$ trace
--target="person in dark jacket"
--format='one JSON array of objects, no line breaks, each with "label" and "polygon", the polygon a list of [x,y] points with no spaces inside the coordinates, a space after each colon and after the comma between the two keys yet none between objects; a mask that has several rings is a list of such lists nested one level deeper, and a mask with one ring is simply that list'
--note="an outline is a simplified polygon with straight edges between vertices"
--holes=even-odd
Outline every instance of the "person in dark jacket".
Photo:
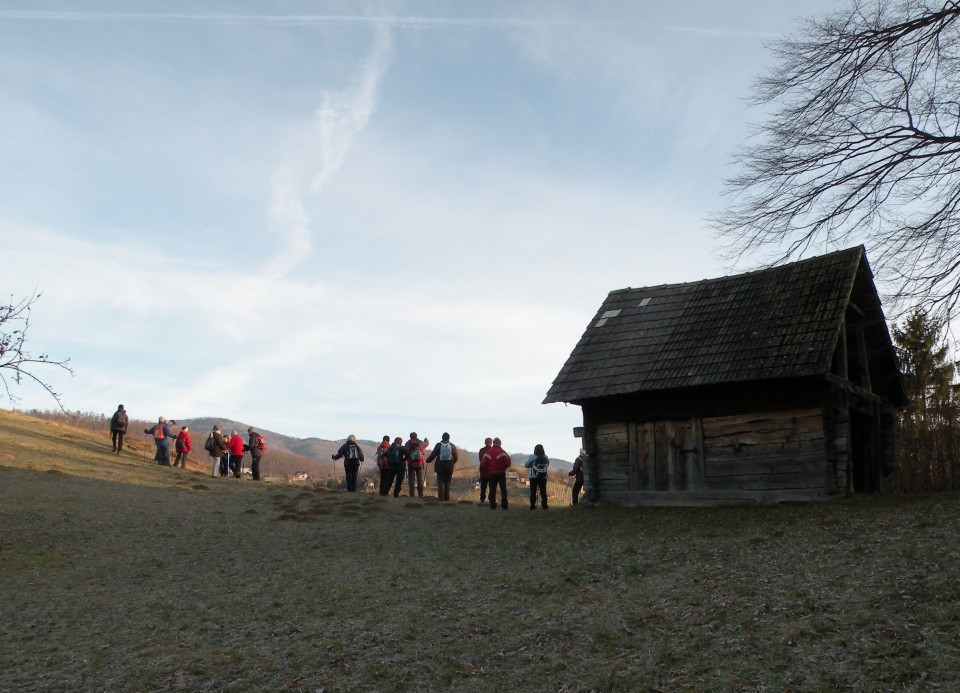
[{"label": "person in dark jacket", "polygon": [[211,459],[211,477],[226,476],[226,469],[224,463],[221,472],[222,459],[226,452],[227,445],[222,435],[221,430],[219,425],[215,425],[208,437],[209,448],[205,442],[205,446]]},{"label": "person in dark jacket", "polygon": [[266,446],[263,437],[252,427],[248,427],[248,434],[249,437],[247,445],[243,448],[251,453],[251,470],[253,480],[261,480],[260,467],[262,456]]},{"label": "person in dark jacket", "polygon": [[424,481],[424,467],[425,447],[429,444],[428,440],[420,441],[416,432],[410,432],[410,438],[405,445],[408,463],[407,475],[410,497],[414,497],[415,489],[418,497],[423,497]]},{"label": "person in dark jacket", "polygon": [[224,446],[220,461],[219,472],[221,477],[230,477],[230,469],[229,465],[230,457],[229,449],[230,435],[225,433],[222,438]]},{"label": "person in dark jacket", "polygon": [[152,435],[155,443],[156,448],[155,461],[164,466],[170,466],[170,442],[173,438],[165,418],[161,416],[158,420],[158,424],[150,428],[145,429],[144,433]]},{"label": "person in dark jacket", "polygon": [[364,459],[363,451],[357,442],[355,435],[350,435],[347,440],[332,457],[333,461],[343,458],[343,462],[348,492],[355,492],[358,474],[360,466]]},{"label": "person in dark jacket", "polygon": [[395,498],[399,496],[403,481],[408,458],[408,454],[401,438],[398,435],[386,453],[389,470],[389,477],[385,487],[381,489],[381,495],[388,495],[391,484],[393,484],[393,495]]},{"label": "person in dark jacket", "polygon": [[386,496],[390,485],[391,478],[389,461],[387,457],[387,452],[391,446],[389,435],[383,437],[382,441],[375,453],[375,459],[379,473],[379,488],[378,486],[379,495]]},{"label": "person in dark jacket", "polygon": [[575,478],[575,482],[572,491],[572,504],[577,505],[579,500],[579,496],[584,484],[584,471],[583,467],[587,459],[587,454],[585,449],[580,449],[580,454],[576,459],[571,470],[567,475]]},{"label": "person in dark jacket", "polygon": [[111,419],[110,428],[112,443],[112,451],[119,455],[122,450],[124,437],[126,433],[129,422],[128,416],[124,408],[124,405],[120,404]]},{"label": "person in dark jacket", "polygon": [[450,501],[450,487],[454,466],[458,459],[458,451],[455,445],[450,442],[450,434],[445,432],[442,436],[441,442],[436,445],[426,461],[428,465],[435,460],[435,469],[437,477],[438,499],[442,501]]}]

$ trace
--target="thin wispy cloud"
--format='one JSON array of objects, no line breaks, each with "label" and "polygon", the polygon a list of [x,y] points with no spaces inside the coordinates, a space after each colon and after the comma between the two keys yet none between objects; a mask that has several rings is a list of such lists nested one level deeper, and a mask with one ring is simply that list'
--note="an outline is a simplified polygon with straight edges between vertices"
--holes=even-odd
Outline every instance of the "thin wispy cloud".
[{"label": "thin wispy cloud", "polygon": [[716,37],[756,36],[772,36],[768,33],[737,29],[723,29],[678,25],[657,25],[643,22],[590,20],[570,18],[534,17],[479,17],[368,15],[309,14],[171,13],[105,12],[23,10],[0,10],[0,20],[64,22],[117,22],[220,23],[218,24],[288,27],[351,26],[377,26],[400,29],[462,28],[467,29],[502,29],[587,26],[632,27],[644,31],[664,31]]},{"label": "thin wispy cloud", "polygon": [[378,25],[375,34],[374,47],[362,70],[358,83],[353,88],[323,91],[312,123],[289,146],[291,150],[284,157],[274,178],[269,217],[271,230],[282,238],[282,246],[265,271],[270,276],[282,276],[308,259],[312,251],[313,223],[307,212],[307,200],[320,194],[326,184],[344,164],[357,138],[368,125],[376,106],[381,82],[391,62],[392,44],[389,28]]}]

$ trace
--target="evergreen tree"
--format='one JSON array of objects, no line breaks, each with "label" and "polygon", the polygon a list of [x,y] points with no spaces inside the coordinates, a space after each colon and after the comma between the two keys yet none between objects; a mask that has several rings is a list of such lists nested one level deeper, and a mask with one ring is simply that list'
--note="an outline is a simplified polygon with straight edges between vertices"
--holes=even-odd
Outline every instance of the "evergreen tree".
[{"label": "evergreen tree", "polygon": [[944,336],[944,324],[931,319],[927,313],[918,309],[909,315],[901,325],[893,327],[893,336],[910,403],[899,415],[897,472],[894,482],[896,489],[903,491],[945,490],[960,488],[960,469],[958,465],[958,387],[955,382],[956,364],[948,360],[949,349]]}]

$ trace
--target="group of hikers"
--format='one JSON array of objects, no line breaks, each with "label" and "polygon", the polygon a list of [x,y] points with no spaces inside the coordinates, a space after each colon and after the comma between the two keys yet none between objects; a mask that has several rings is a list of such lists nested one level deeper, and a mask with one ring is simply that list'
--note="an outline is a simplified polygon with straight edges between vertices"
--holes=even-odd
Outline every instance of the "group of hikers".
[{"label": "group of hikers", "polygon": [[[224,435],[219,425],[215,425],[209,433],[203,447],[210,457],[211,477],[228,477],[241,478],[244,470],[244,454],[249,452],[251,461],[250,470],[254,480],[261,480],[261,460],[266,447],[265,439],[252,427],[248,428],[246,441],[236,430]],[[192,449],[192,442],[188,426],[182,426],[175,435],[170,426],[176,427],[176,421],[170,421],[161,416],[155,425],[144,430],[144,434],[151,435],[155,445],[154,460],[161,465],[185,468],[187,459]],[[122,403],[111,418],[110,427],[113,453],[120,454],[129,423],[128,416]],[[171,466],[171,441],[175,457]]]},{"label": "group of hikers", "polygon": [[[429,439],[420,440],[416,432],[411,432],[406,442],[399,436],[393,439],[385,435],[375,453],[379,477],[379,495],[399,497],[405,476],[410,497],[423,497],[425,466],[434,462],[437,479],[437,498],[449,502],[452,477],[460,452],[446,431],[428,455]],[[204,447],[211,460],[210,476],[242,478],[244,453],[250,452],[252,479],[261,480],[261,460],[267,446],[263,438],[253,427],[248,428],[246,441],[236,430],[225,435],[216,424],[207,437]],[[508,509],[506,473],[512,462],[511,456],[503,449],[500,438],[486,438],[478,454],[479,464],[480,506],[488,503],[491,509],[501,508]],[[161,465],[170,466],[170,440],[176,455],[172,466],[184,468],[192,446],[189,428],[183,425],[175,435],[170,429],[177,424],[160,416],[157,424],[143,431],[154,439],[156,451],[154,459]],[[550,461],[541,444],[537,444],[523,466],[528,469],[530,509],[536,509],[538,498],[542,509],[548,509],[547,482]],[[355,436],[351,435],[332,457],[334,461],[343,459],[347,492],[356,492],[359,469],[364,460],[364,453]],[[129,420],[123,405],[119,405],[111,420],[110,428],[114,454],[121,452]],[[573,478],[572,503],[576,505],[583,487],[586,452],[582,448],[568,475]]]},{"label": "group of hikers", "polygon": [[[405,475],[407,476],[409,496],[423,497],[425,466],[434,462],[437,479],[437,498],[442,501],[449,501],[452,475],[460,454],[456,445],[451,442],[449,433],[444,432],[428,456],[429,440],[419,440],[416,432],[411,432],[406,442],[400,437],[384,436],[376,451],[376,462],[379,472],[379,495],[399,497]],[[478,454],[479,462],[480,506],[489,503],[491,510],[499,507],[505,510],[509,507],[506,478],[507,469],[512,466],[512,458],[503,448],[500,438],[487,438]],[[530,509],[536,509],[538,497],[541,509],[548,510],[547,481],[550,461],[542,445],[537,444],[524,464],[529,471],[529,490]],[[356,491],[356,480],[360,465],[365,457],[353,434],[333,457],[334,461],[343,458],[348,491]],[[575,478],[572,497],[574,506],[578,503],[583,484],[585,450],[581,450],[569,475]]]}]

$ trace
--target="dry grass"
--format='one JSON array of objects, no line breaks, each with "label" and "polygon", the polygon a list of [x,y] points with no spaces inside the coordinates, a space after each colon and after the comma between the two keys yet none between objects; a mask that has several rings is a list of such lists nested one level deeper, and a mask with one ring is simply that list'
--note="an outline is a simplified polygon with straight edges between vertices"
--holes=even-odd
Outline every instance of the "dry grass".
[{"label": "dry grass", "polygon": [[116,458],[102,440],[9,412],[0,412],[0,690],[369,691],[467,690],[864,691],[960,689],[957,639],[960,632],[960,528],[956,496],[856,499],[828,504],[751,508],[677,509],[560,508],[530,512],[518,496],[508,513],[471,504],[374,497],[208,477],[159,467],[133,454]]}]

